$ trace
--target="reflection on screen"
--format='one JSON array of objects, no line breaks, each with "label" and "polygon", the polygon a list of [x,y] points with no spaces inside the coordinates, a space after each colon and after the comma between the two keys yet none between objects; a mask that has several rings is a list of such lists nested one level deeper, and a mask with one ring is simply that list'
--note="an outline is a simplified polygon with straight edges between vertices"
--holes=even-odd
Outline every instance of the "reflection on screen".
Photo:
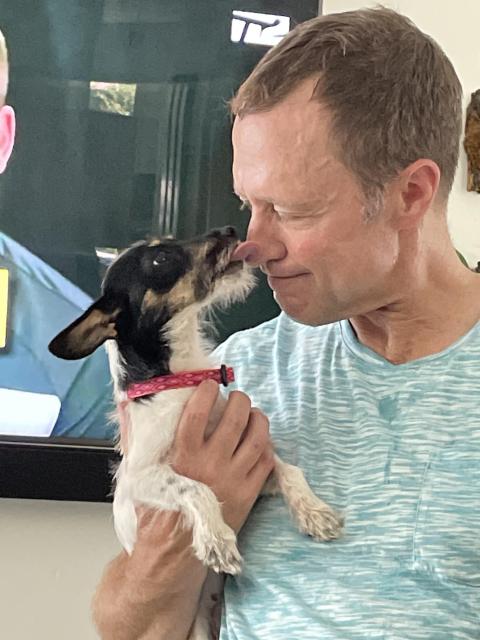
[{"label": "reflection on screen", "polygon": [[0,392],[0,405],[2,409],[2,434],[7,435],[47,437],[51,435],[59,416],[61,405],[60,399],[54,395],[43,393],[34,393],[3,388]]}]

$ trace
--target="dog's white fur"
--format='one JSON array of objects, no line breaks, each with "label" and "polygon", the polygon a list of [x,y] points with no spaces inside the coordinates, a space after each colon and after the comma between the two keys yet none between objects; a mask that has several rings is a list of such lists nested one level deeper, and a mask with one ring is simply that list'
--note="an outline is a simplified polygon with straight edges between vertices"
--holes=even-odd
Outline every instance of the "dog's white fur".
[{"label": "dog's white fur", "polygon": [[[189,388],[164,391],[153,396],[149,402],[127,402],[126,407],[128,446],[117,471],[113,506],[115,530],[122,545],[129,554],[133,551],[137,534],[137,521],[135,505],[142,504],[162,510],[181,511],[186,526],[192,529],[194,552],[201,562],[217,573],[210,572],[203,593],[198,614],[190,634],[190,640],[206,640],[211,638],[210,619],[214,593],[219,593],[222,585],[219,573],[237,574],[241,569],[241,557],[236,544],[236,533],[224,522],[220,505],[212,490],[204,484],[179,475],[170,466],[168,457],[173,443],[177,426],[184,407],[193,390]],[[281,491],[300,530],[318,540],[327,540],[338,537],[342,526],[341,519],[331,508],[312,493],[300,469],[284,463],[276,456],[274,475],[268,483],[268,493]],[[200,328],[199,309],[192,305],[174,316],[167,328],[171,352],[170,371],[175,372],[208,368],[219,365],[211,360],[209,349],[202,340]],[[125,402],[126,398],[119,385],[122,376],[123,366],[115,340],[108,340],[106,344],[114,386],[114,393],[117,404]],[[225,400],[220,394],[211,419],[210,430],[214,428],[223,412]],[[228,296],[228,284],[223,293]]]}]

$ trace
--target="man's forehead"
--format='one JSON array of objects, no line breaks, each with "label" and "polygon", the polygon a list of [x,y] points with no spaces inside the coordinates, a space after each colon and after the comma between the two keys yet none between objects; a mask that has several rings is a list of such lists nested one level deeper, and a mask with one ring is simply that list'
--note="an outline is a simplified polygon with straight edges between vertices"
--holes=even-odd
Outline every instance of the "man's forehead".
[{"label": "man's forehead", "polygon": [[[248,115],[235,123],[232,135],[233,151],[233,172],[248,170],[248,163],[265,163],[265,171],[268,167],[287,168],[296,164],[297,170],[311,172],[311,168],[317,171],[324,168],[336,158],[336,150],[332,144],[329,124],[318,110],[310,112],[301,109],[293,115],[287,112],[269,112]],[[258,165],[254,171],[259,170]]]},{"label": "man's forehead", "polygon": [[298,207],[307,207],[313,202],[317,202],[333,185],[345,171],[343,165],[331,154],[322,153],[322,149],[314,149],[312,154],[294,158],[285,151],[284,158],[280,158],[278,154],[269,157],[267,153],[261,162],[256,158],[246,156],[233,166],[233,191],[242,200],[253,198],[266,202],[286,207],[294,204]]}]

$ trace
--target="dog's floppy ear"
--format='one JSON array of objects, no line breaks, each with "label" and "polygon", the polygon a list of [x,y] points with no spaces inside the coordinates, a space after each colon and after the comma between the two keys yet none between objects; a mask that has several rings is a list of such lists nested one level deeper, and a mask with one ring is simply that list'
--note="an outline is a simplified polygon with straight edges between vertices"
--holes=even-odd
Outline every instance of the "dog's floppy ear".
[{"label": "dog's floppy ear", "polygon": [[50,352],[57,357],[69,360],[79,359],[89,355],[106,340],[117,337],[116,320],[122,309],[121,301],[110,296],[103,296],[95,302],[77,319],[54,338],[48,346]]}]

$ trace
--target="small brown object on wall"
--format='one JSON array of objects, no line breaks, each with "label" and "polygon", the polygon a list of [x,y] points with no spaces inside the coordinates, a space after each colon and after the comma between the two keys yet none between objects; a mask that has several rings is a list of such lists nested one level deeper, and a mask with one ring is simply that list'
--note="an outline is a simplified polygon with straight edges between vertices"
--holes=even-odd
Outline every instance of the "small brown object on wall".
[{"label": "small brown object on wall", "polygon": [[464,147],[467,154],[468,164],[468,169],[467,190],[480,193],[480,88],[471,94],[471,101],[467,109],[465,131]]}]

